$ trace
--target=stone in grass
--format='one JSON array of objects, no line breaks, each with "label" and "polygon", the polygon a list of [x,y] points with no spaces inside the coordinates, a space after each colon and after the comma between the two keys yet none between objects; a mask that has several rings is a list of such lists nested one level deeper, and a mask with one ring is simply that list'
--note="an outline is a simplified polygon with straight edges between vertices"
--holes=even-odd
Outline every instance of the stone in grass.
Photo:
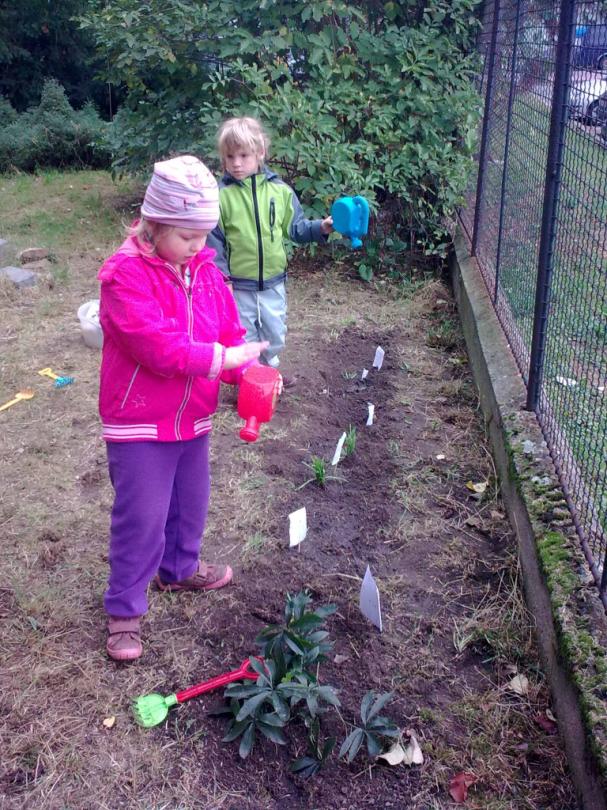
[{"label": "stone in grass", "polygon": [[32,262],[36,262],[49,257],[49,252],[47,248],[29,248],[21,251],[18,256],[19,261],[23,264],[26,264]]},{"label": "stone in grass", "polygon": [[38,278],[36,274],[21,267],[8,266],[6,267],[0,268],[0,279],[5,278],[12,282],[17,288],[22,288],[36,286]]}]

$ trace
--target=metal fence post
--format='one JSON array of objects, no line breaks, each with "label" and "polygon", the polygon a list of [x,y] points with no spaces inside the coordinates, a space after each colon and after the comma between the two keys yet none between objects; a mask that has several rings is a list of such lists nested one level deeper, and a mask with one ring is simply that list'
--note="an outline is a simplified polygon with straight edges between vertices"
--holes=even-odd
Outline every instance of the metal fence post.
[{"label": "metal fence post", "polygon": [[575,19],[574,0],[561,0],[558,33],[548,146],[537,277],[533,328],[526,407],[530,410],[535,410],[537,406],[543,369],[547,323],[549,311],[554,242],[557,225],[556,218],[561,176],[563,147],[568,115],[568,87],[569,83],[573,28]]},{"label": "metal fence post", "polygon": [[475,257],[476,253],[479,232],[480,212],[484,187],[484,181],[490,112],[493,92],[493,78],[498,27],[500,14],[500,0],[494,0],[494,14],[488,55],[487,82],[484,105],[483,121],[480,146],[474,217],[471,245],[471,255]]},{"label": "metal fence post", "polygon": [[494,306],[497,301],[499,282],[503,228],[506,183],[508,172],[511,130],[512,126],[512,115],[516,77],[517,50],[520,25],[520,13],[521,3],[516,1],[515,25],[513,38],[510,79],[506,126],[504,143],[503,164],[500,198],[499,218],[495,270],[495,280],[493,298]]}]

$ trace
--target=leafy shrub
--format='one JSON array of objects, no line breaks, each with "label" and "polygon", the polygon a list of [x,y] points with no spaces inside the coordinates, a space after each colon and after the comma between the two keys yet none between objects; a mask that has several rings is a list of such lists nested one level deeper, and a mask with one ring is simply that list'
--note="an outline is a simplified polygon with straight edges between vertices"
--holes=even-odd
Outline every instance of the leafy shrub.
[{"label": "leafy shrub", "polygon": [[[340,702],[334,687],[319,683],[319,667],[333,646],[323,625],[336,608],[333,604],[311,609],[311,594],[305,590],[293,595],[287,593],[284,623],[266,626],[256,638],[262,658],[250,658],[251,666],[258,676],[255,683],[231,683],[225,690],[226,705],[209,714],[227,719],[229,723],[224,742],[239,741],[239,754],[244,759],[250,755],[259,733],[277,745],[287,745],[285,730],[292,721],[300,721],[307,730],[307,753],[290,764],[290,771],[306,778],[319,774],[330,758],[336,743],[335,737],[321,738],[321,720],[326,711],[339,709]],[[392,697],[392,693],[376,694],[369,690],[361,701],[361,726],[354,726],[342,744],[339,755],[350,763],[355,758],[364,741],[370,758],[376,758],[400,733],[393,721],[379,713]]]},{"label": "leafy shrub", "polygon": [[[322,606],[313,611],[308,609],[311,599],[310,594],[304,591],[293,596],[287,594],[284,625],[267,626],[256,639],[263,657],[263,662],[256,658],[250,658],[251,665],[258,675],[256,683],[233,683],[226,688],[224,695],[229,702],[227,706],[212,713],[217,716],[225,716],[230,721],[224,741],[229,742],[239,739],[239,755],[245,759],[252,751],[258,732],[276,744],[286,744],[284,729],[293,719],[300,719],[308,729],[311,752],[319,749],[319,718],[328,706],[339,707],[340,703],[334,688],[320,683],[313,669],[321,663],[332,646],[327,640],[328,632],[323,629],[325,621],[336,609],[335,605]],[[333,749],[331,745],[322,747],[319,753],[320,761],[316,768],[309,767],[308,776],[320,768]]]},{"label": "leafy shrub", "polygon": [[45,82],[39,105],[21,114],[14,113],[10,105],[0,104],[0,122],[7,121],[0,131],[0,172],[16,169],[30,171],[43,167],[103,167],[109,165],[110,155],[105,136],[108,125],[103,122],[92,105],[88,103],[81,111],[75,111],[71,106],[62,87],[52,78]]},{"label": "leafy shrub", "polygon": [[373,691],[368,691],[362,700],[360,712],[361,720],[361,725],[354,728],[346,738],[340,749],[339,756],[346,758],[349,763],[355,758],[363,742],[366,741],[369,758],[376,758],[384,749],[386,740],[400,736],[400,731],[391,719],[379,715],[380,710],[392,699],[392,693],[384,693],[377,696]]},{"label": "leafy shrub", "polygon": [[[337,195],[359,193],[370,199],[376,213],[385,208],[395,212],[397,225],[409,245],[440,251],[444,249],[447,219],[461,200],[470,167],[480,106],[472,85],[476,59],[470,54],[477,27],[474,11],[478,0],[406,0],[402,3],[331,0],[260,0],[225,0],[201,4],[192,0],[152,0],[144,5],[133,0],[112,4],[94,0],[81,24],[91,31],[108,65],[107,80],[130,88],[111,138],[116,172],[149,167],[155,158],[189,150],[207,159],[214,154],[216,128],[224,117],[246,113],[260,117],[272,131],[272,162],[296,189],[312,213],[323,214]],[[360,276],[371,276],[364,267]]]},{"label": "leafy shrub", "polygon": [[13,123],[17,118],[17,113],[12,106],[9,100],[0,94],[0,127],[3,128]]}]

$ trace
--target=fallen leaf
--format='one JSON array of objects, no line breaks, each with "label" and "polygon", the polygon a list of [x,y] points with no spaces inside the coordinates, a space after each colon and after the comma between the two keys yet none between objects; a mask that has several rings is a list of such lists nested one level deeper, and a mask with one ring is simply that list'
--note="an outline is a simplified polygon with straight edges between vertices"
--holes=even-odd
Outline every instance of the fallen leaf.
[{"label": "fallen leaf", "polygon": [[349,656],[345,655],[337,654],[334,658],[334,663],[338,665],[340,665],[349,660]]},{"label": "fallen leaf", "polygon": [[534,716],[534,722],[542,728],[547,734],[552,735],[556,734],[558,730],[557,724],[553,718],[552,719],[548,716],[549,710],[548,710],[543,714],[541,714]]},{"label": "fallen leaf", "polygon": [[503,520],[505,516],[504,515],[503,513],[496,511],[491,510],[490,515],[493,520]]},{"label": "fallen leaf", "polygon": [[404,763],[407,765],[421,765],[424,761],[423,753],[415,736],[412,732],[408,732],[410,739],[407,747],[404,752]]},{"label": "fallen leaf", "polygon": [[405,760],[405,751],[399,742],[395,742],[389,750],[379,755],[377,759],[383,759],[390,765],[394,766],[399,764]]},{"label": "fallen leaf", "polygon": [[519,695],[524,696],[529,693],[529,682],[526,676],[522,674],[516,674],[511,680],[508,684],[508,689],[513,692]]},{"label": "fallen leaf", "polygon": [[545,713],[547,717],[551,720],[556,723],[556,718],[550,709],[546,709]]},{"label": "fallen leaf", "polygon": [[469,772],[460,772],[451,779],[449,785],[449,792],[451,796],[456,803],[462,803],[466,801],[468,788],[474,784],[477,780],[476,776]]},{"label": "fallen leaf", "polygon": [[106,718],[103,720],[103,726],[109,729],[111,729],[115,724],[116,720],[115,716],[111,716]]},{"label": "fallen leaf", "polygon": [[466,482],[466,487],[470,490],[476,493],[480,494],[484,493],[488,485],[488,481],[475,483],[471,481]]}]

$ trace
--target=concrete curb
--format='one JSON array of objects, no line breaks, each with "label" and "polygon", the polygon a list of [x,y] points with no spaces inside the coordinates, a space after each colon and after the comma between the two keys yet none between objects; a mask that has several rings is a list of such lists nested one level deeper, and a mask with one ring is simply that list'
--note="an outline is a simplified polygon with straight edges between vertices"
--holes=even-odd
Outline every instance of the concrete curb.
[{"label": "concrete curb", "polygon": [[536,633],[544,670],[551,688],[554,705],[573,780],[578,792],[581,806],[586,810],[607,810],[607,619],[593,584],[549,454],[534,414],[524,410],[526,391],[493,307],[475,259],[470,256],[467,239],[458,231],[450,261],[451,276],[471,365],[492,445],[503,496],[510,521],[517,534],[526,601],[537,623]]}]

